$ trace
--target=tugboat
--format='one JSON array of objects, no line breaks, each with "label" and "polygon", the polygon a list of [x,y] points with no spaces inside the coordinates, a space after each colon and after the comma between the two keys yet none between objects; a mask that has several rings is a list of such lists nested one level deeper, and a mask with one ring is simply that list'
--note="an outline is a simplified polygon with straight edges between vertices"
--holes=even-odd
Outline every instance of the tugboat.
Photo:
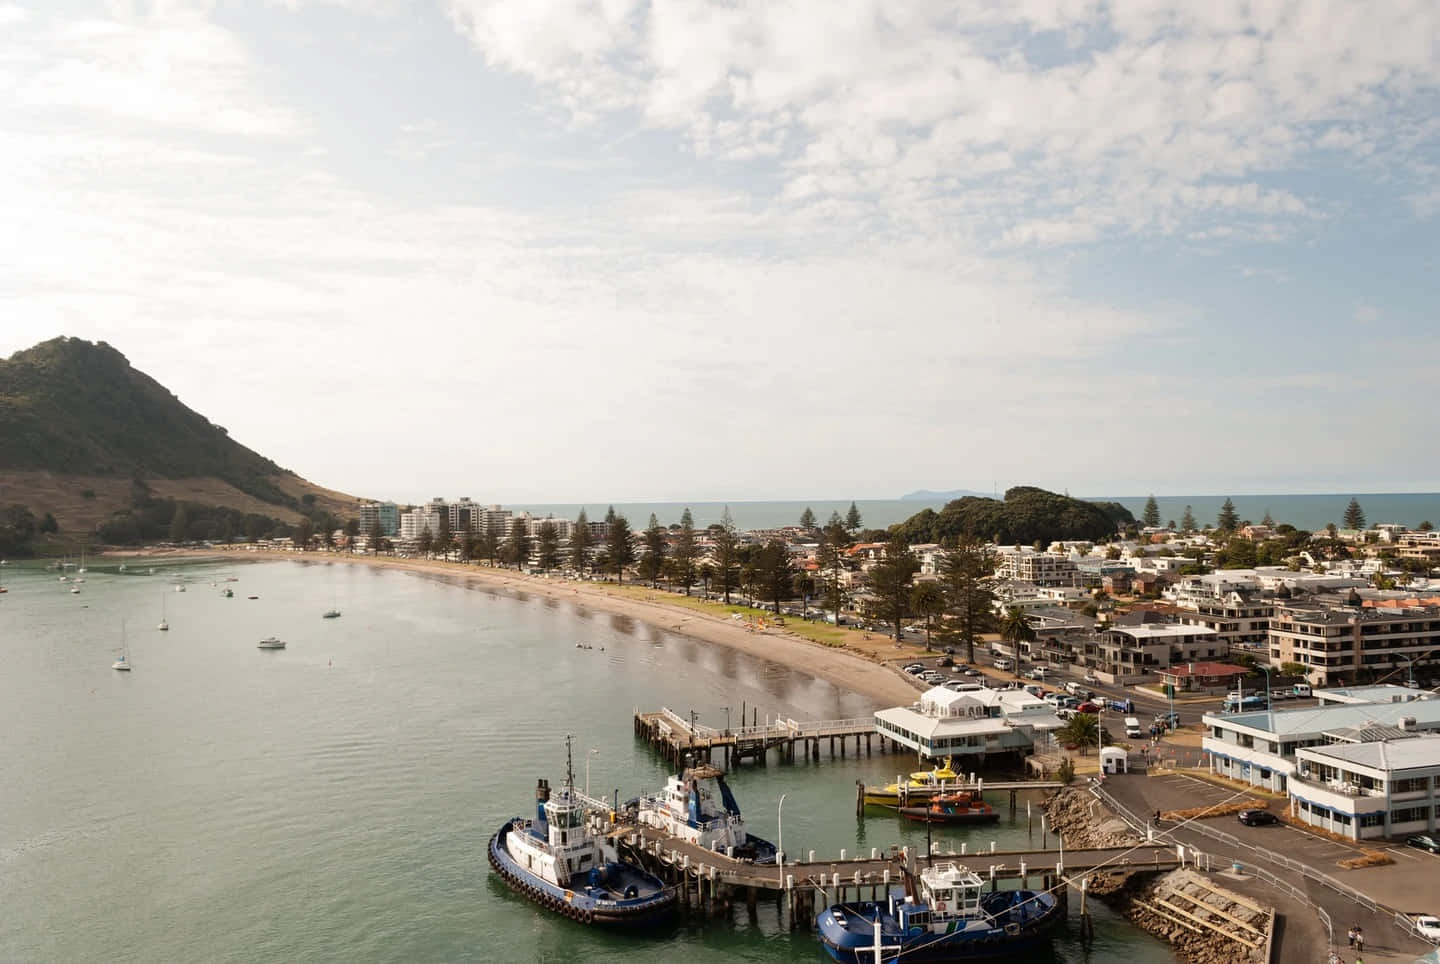
[{"label": "tugboat", "polygon": [[952,770],[952,759],[947,757],[942,766],[926,771],[916,771],[911,773],[908,780],[895,782],[884,787],[865,786],[864,791],[864,804],[875,805],[896,808],[904,804],[927,801],[937,793],[952,792],[964,776]]},{"label": "tugboat", "polygon": [[1048,931],[1063,918],[1058,900],[1053,894],[1028,890],[983,892],[983,878],[966,868],[950,863],[922,870],[915,887],[915,876],[907,874],[905,887],[892,889],[886,902],[863,902],[833,905],[818,913],[816,922],[819,938],[832,959],[847,964],[868,964],[872,961],[947,962],[1006,958],[1038,949],[1048,940]]},{"label": "tugboat", "polygon": [[[488,843],[490,865],[508,885],[536,903],[582,923],[616,927],[647,927],[665,922],[674,910],[678,894],[657,878],[634,865],[620,861],[613,844],[598,832],[600,802],[591,802],[574,789],[571,737],[567,735],[567,766],[565,783],[553,797],[547,779],[538,780],[536,818],[515,817],[505,823]],[[587,803],[594,812],[586,815]]]},{"label": "tugboat", "polygon": [[709,765],[687,767],[680,776],[672,776],[662,793],[639,800],[638,821],[706,849],[762,864],[774,864],[776,857],[776,847],[773,843],[748,833],[738,805],[722,771]]},{"label": "tugboat", "polygon": [[958,825],[987,823],[998,821],[1000,814],[983,801],[981,793],[977,791],[933,795],[927,804],[918,806],[902,806],[897,809],[901,817],[912,820],[936,824]]}]

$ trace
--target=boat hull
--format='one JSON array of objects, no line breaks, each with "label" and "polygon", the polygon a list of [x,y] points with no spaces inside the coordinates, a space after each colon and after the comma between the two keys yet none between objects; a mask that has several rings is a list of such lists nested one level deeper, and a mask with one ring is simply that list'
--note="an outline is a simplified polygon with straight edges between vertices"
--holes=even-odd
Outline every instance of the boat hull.
[{"label": "boat hull", "polygon": [[[877,914],[882,917],[882,960],[938,964],[942,962],[1014,959],[1049,946],[1050,932],[1063,916],[1060,906],[1052,895],[1034,895],[1030,892],[1017,892],[1019,896],[1045,901],[1042,911],[1013,922],[1008,911],[997,916],[997,927],[940,933],[918,929],[908,934],[898,931],[898,922],[886,912],[886,905],[869,902],[833,906],[821,911],[816,918],[817,933],[828,955],[842,964],[869,964],[875,960],[873,922]],[[849,928],[838,925],[835,919],[837,909],[853,924]]]},{"label": "boat hull", "polygon": [[936,812],[927,807],[899,807],[900,817],[919,822],[946,825],[971,825],[997,822],[1001,815],[994,810],[953,812]]},{"label": "boat hull", "polygon": [[512,819],[490,838],[488,851],[491,867],[511,888],[538,905],[586,925],[616,928],[645,928],[659,926],[671,920],[678,898],[674,890],[651,878],[659,887],[658,892],[630,899],[612,900],[597,899],[579,891],[567,889],[540,877],[516,862],[506,849],[505,839],[515,823]]}]

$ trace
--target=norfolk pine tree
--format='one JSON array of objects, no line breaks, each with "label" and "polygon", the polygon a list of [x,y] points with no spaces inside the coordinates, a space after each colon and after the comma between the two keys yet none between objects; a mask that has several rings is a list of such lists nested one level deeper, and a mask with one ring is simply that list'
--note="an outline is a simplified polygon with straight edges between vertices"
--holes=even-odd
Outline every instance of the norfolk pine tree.
[{"label": "norfolk pine tree", "polygon": [[571,541],[570,554],[570,564],[581,577],[587,572],[591,543],[591,535],[586,511],[582,507],[574,524]]},{"label": "norfolk pine tree", "polygon": [[965,644],[968,662],[973,663],[976,637],[990,628],[993,618],[995,559],[987,546],[967,538],[948,545],[939,566],[940,583],[946,595],[948,620],[942,626],[941,639]]},{"label": "norfolk pine tree", "polygon": [[623,569],[635,561],[634,537],[626,517],[622,514],[615,513],[613,506],[607,514],[608,524],[606,546],[606,553],[609,564],[614,570],[618,584],[623,584]]},{"label": "norfolk pine tree", "polygon": [[664,568],[667,544],[664,530],[660,527],[656,515],[652,513],[649,518],[649,523],[643,535],[646,553],[641,562],[641,577],[650,580],[653,588],[658,588],[659,578]]},{"label": "norfolk pine tree", "polygon": [[1195,531],[1197,527],[1195,518],[1191,506],[1187,504],[1184,511],[1180,524],[1181,530],[1187,533],[1191,533]]},{"label": "norfolk pine tree", "polygon": [[932,579],[915,584],[912,590],[910,603],[913,611],[925,619],[927,652],[931,649],[932,631],[936,619],[944,614],[946,602],[944,593],[939,583]]},{"label": "norfolk pine tree", "polygon": [[515,563],[517,569],[523,569],[529,561],[531,544],[527,529],[527,521],[522,518],[515,518],[512,523],[510,535],[506,547],[506,556],[507,560]]},{"label": "norfolk pine tree", "polygon": [[844,586],[841,581],[841,575],[844,570],[844,551],[850,544],[849,533],[836,512],[822,532],[818,552],[818,558],[822,575],[822,600],[824,607],[833,611],[835,624],[839,626],[839,614],[845,598]]},{"label": "norfolk pine tree", "polygon": [[817,521],[812,509],[808,505],[801,515],[798,523],[801,528],[807,530],[814,530],[817,526]]},{"label": "norfolk pine tree", "polygon": [[714,529],[713,572],[712,578],[719,583],[726,604],[730,604],[730,592],[735,587],[738,574],[738,536],[727,504],[723,511],[721,523],[718,528]]},{"label": "norfolk pine tree", "polygon": [[853,533],[859,531],[862,527],[862,519],[855,502],[853,500],[848,510],[845,521],[846,528]]},{"label": "norfolk pine tree", "polygon": [[1144,507],[1142,518],[1143,524],[1147,527],[1158,527],[1160,524],[1160,512],[1156,499],[1152,493],[1148,498]]},{"label": "norfolk pine tree", "polygon": [[1344,525],[1346,529],[1363,532],[1366,528],[1366,517],[1357,499],[1352,497],[1345,511],[1343,518]]},{"label": "norfolk pine tree", "polygon": [[1235,507],[1231,498],[1227,497],[1217,518],[1217,529],[1227,533],[1234,532],[1238,526],[1238,518]]},{"label": "norfolk pine tree", "polygon": [[893,626],[895,640],[901,640],[903,623],[910,610],[910,596],[914,576],[920,569],[919,563],[903,538],[896,536],[887,543],[882,561],[871,568],[869,572],[872,588],[877,598],[876,615],[884,622]]},{"label": "norfolk pine tree", "polygon": [[674,574],[674,581],[682,586],[687,596],[696,579],[696,547],[693,517],[688,506],[682,514],[679,531],[671,555],[672,570]]},{"label": "norfolk pine tree", "polygon": [[558,548],[559,544],[558,531],[554,523],[547,520],[540,525],[538,532],[538,564],[542,571],[547,572],[558,567],[560,561]]},{"label": "norfolk pine tree", "polygon": [[794,573],[787,546],[781,540],[773,539],[764,545],[756,555],[754,563],[757,579],[764,592],[773,604],[775,613],[780,614],[782,601],[791,597]]}]

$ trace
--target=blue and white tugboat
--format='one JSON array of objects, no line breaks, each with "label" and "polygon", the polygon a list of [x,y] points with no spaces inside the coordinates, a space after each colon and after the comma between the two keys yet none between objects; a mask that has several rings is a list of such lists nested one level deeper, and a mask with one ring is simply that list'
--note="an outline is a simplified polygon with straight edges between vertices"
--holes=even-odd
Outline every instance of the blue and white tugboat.
[{"label": "blue and white tugboat", "polygon": [[1048,941],[1048,932],[1063,917],[1059,903],[1054,894],[1027,890],[983,892],[983,879],[966,868],[950,863],[925,869],[918,875],[918,889],[909,885],[916,879],[907,875],[907,887],[893,889],[887,902],[861,902],[829,906],[817,916],[817,932],[827,952],[837,961],[858,964],[875,961],[944,962],[980,960],[1007,957],[1035,950]]},{"label": "blue and white tugboat", "polygon": [[490,865],[511,887],[542,906],[586,924],[631,927],[651,926],[670,918],[678,896],[658,878],[633,865],[620,861],[613,845],[600,832],[602,801],[590,801],[574,789],[571,738],[567,736],[567,781],[553,796],[547,780],[539,780],[536,792],[537,804],[535,820],[517,817],[506,822],[488,843]]},{"label": "blue and white tugboat", "polygon": [[706,849],[735,858],[752,860],[759,864],[774,864],[777,850],[773,843],[748,833],[738,804],[720,769],[709,765],[689,766],[678,776],[672,776],[661,793],[640,799],[637,817],[639,822]]}]

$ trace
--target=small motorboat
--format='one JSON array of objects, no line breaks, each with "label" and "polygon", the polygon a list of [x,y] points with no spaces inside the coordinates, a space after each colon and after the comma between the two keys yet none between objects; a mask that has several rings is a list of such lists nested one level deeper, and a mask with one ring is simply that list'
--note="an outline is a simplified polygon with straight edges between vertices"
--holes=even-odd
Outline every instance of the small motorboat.
[{"label": "small motorboat", "polygon": [[263,639],[258,642],[258,648],[263,649],[277,650],[286,648],[286,642],[277,637],[271,636]]},{"label": "small motorboat", "polygon": [[947,757],[942,766],[926,771],[915,771],[910,774],[908,780],[899,780],[886,786],[864,786],[864,804],[891,807],[926,801],[933,795],[953,792],[964,776],[952,769],[952,759]]},{"label": "small motorboat", "polygon": [[338,618],[341,616],[341,612],[337,609],[331,609],[322,614],[322,618],[329,619]]},{"label": "small motorboat", "polygon": [[904,818],[926,823],[956,825],[988,823],[998,821],[1000,814],[984,801],[978,791],[934,795],[925,805],[898,807],[898,813]]},{"label": "small motorboat", "polygon": [[260,597],[257,595],[249,595],[247,598],[250,600],[258,600]]}]

